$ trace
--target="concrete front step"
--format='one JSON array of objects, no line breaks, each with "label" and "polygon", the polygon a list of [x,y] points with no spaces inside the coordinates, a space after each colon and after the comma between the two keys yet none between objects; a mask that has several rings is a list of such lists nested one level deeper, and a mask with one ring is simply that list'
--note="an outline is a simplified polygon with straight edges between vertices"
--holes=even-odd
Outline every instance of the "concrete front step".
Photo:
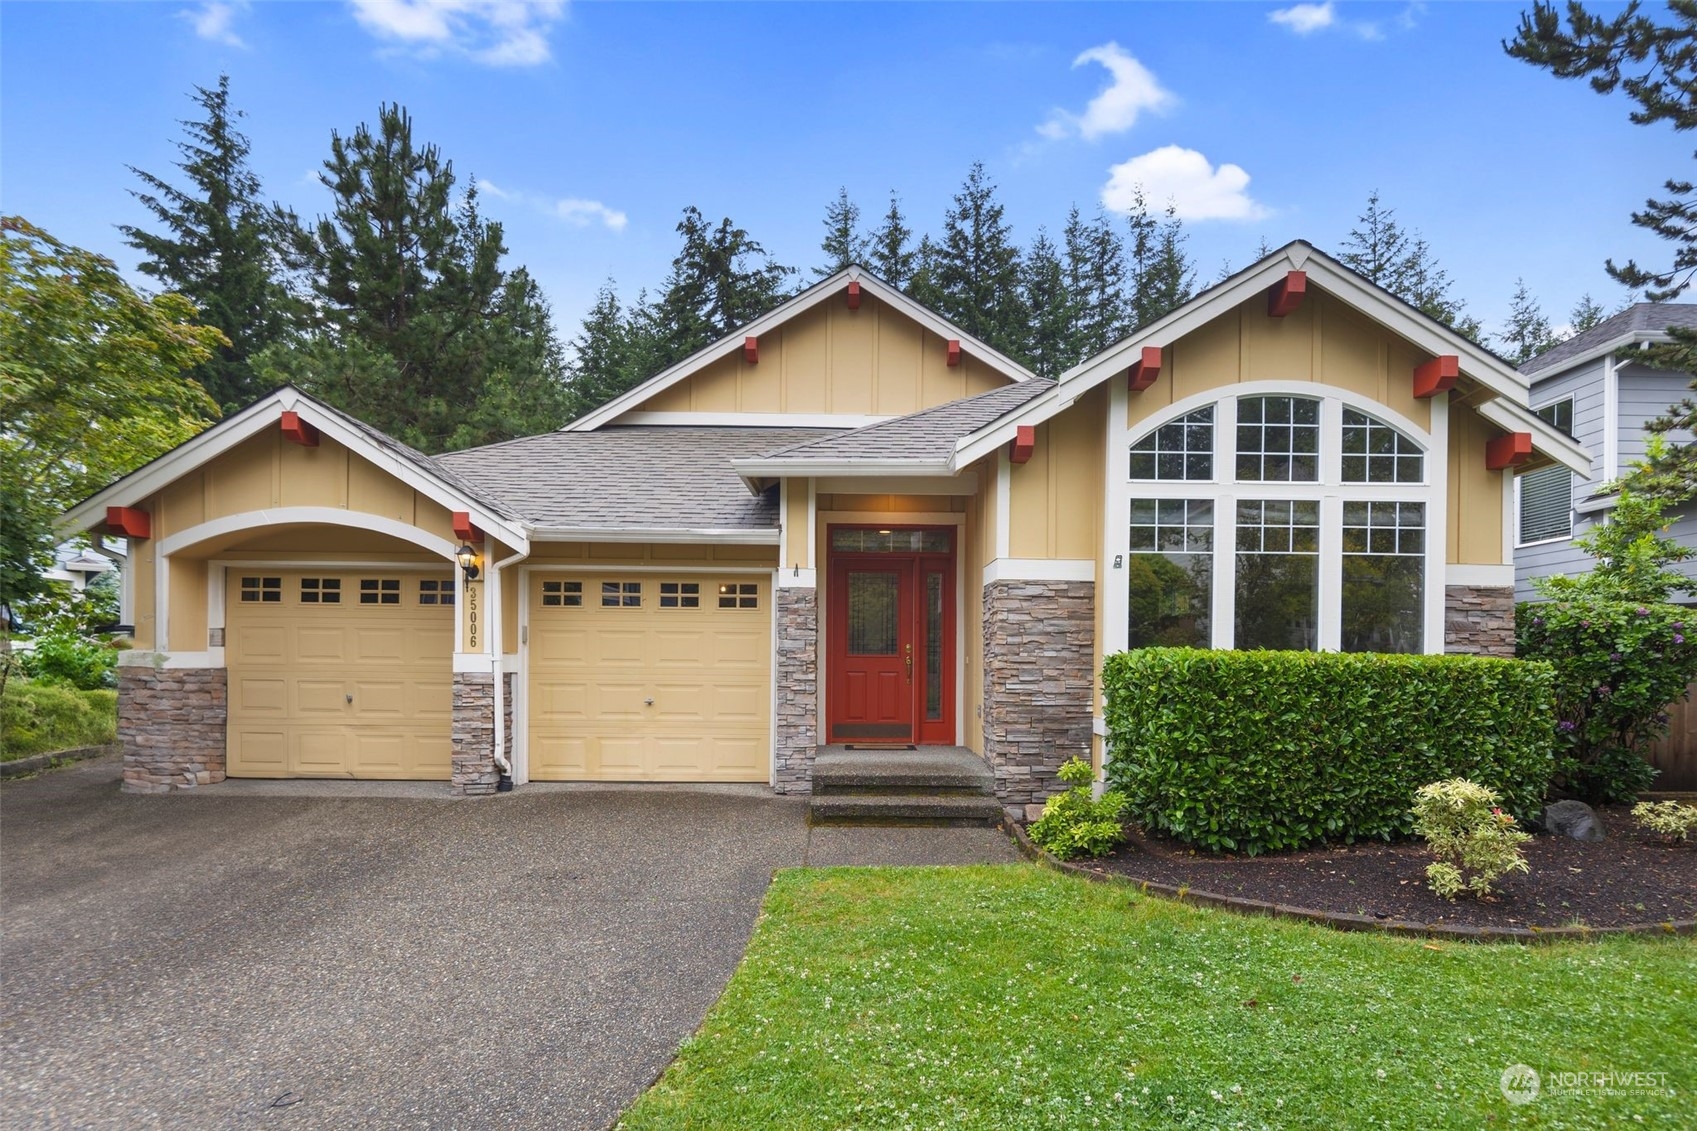
[{"label": "concrete front step", "polygon": [[814,794],[810,806],[810,821],[815,824],[986,826],[993,827],[1002,824],[1005,812],[994,796],[924,793],[864,793],[839,792],[824,795]]},{"label": "concrete front step", "polygon": [[910,750],[851,749],[843,746],[821,747],[814,760],[813,795],[888,793],[931,793],[994,797],[994,775],[986,764],[972,752],[956,747],[922,747]]}]

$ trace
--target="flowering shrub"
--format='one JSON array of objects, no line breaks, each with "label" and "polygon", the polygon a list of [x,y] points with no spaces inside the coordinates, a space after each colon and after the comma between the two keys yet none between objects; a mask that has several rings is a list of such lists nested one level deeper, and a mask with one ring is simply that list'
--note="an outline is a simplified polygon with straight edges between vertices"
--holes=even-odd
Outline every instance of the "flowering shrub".
[{"label": "flowering shrub", "polygon": [[1697,828],[1697,806],[1686,805],[1676,801],[1669,800],[1660,802],[1643,802],[1634,806],[1631,813],[1636,822],[1642,827],[1659,835],[1666,840],[1683,842],[1689,839],[1691,832]]},{"label": "flowering shrub", "polygon": [[1523,658],[1547,660],[1555,669],[1557,741],[1553,790],[1594,802],[1627,802],[1650,784],[1655,772],[1644,756],[1647,747],[1668,731],[1667,706],[1683,697],[1687,687],[1697,676],[1697,618],[1690,609],[1668,604],[1587,598],[1518,606],[1517,613],[1517,654]]},{"label": "flowering shrub", "polygon": [[1103,856],[1124,840],[1122,819],[1127,803],[1123,794],[1110,789],[1099,800],[1091,797],[1094,772],[1089,763],[1074,757],[1059,768],[1058,774],[1062,780],[1074,784],[1074,788],[1049,798],[1041,817],[1028,829],[1032,840],[1059,859]]},{"label": "flowering shrub", "polygon": [[1501,809],[1497,792],[1465,779],[1455,778],[1426,785],[1417,790],[1413,811],[1415,833],[1425,840],[1438,860],[1426,869],[1430,888],[1439,896],[1452,900],[1465,889],[1479,896],[1490,894],[1494,882],[1510,871],[1530,871],[1519,847],[1531,837],[1515,827],[1515,819]]}]

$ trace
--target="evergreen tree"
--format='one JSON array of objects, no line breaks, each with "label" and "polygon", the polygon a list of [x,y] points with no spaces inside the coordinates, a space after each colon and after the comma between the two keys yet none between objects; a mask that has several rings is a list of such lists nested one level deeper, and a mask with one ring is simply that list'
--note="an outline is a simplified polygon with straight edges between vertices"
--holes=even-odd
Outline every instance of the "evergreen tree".
[{"label": "evergreen tree", "polygon": [[613,280],[609,279],[598,291],[595,303],[583,320],[578,334],[572,339],[573,358],[568,368],[569,418],[575,419],[622,394],[643,378],[632,371],[634,355],[631,326],[619,301]]},{"label": "evergreen tree", "polygon": [[252,356],[285,336],[291,324],[290,308],[268,214],[260,199],[260,182],[249,166],[250,140],[234,125],[244,114],[230,106],[228,75],[221,75],[215,90],[197,86],[193,100],[205,114],[202,119],[181,121],[186,137],[176,144],[182,158],[175,164],[187,180],[182,189],[153,174],[130,167],[146,188],[130,192],[157,220],[163,230],[151,232],[129,225],[119,226],[127,244],[143,255],[138,269],[198,306],[202,323],[218,328],[228,341],[189,373],[225,411],[242,406],[264,392],[252,369]]},{"label": "evergreen tree", "polygon": [[1068,273],[1055,246],[1041,227],[1021,265],[1023,301],[1031,313],[1027,355],[1031,369],[1040,376],[1054,379],[1078,361],[1075,333],[1077,321],[1075,296],[1068,285]]},{"label": "evergreen tree", "polygon": [[684,239],[653,317],[656,369],[662,369],[734,331],[781,303],[785,296],[784,281],[795,269],[778,265],[748,233],[724,217],[716,227],[709,225],[696,207],[687,207],[675,231]]},{"label": "evergreen tree", "polygon": [[1147,202],[1139,185],[1134,191],[1132,206],[1128,213],[1129,240],[1126,244],[1130,266],[1131,318],[1134,328],[1149,325],[1186,302],[1194,292],[1195,269],[1184,249],[1187,238],[1174,205],[1170,202],[1161,220],[1150,214]]},{"label": "evergreen tree", "polygon": [[1587,331],[1604,321],[1609,316],[1602,306],[1595,301],[1590,294],[1586,292],[1578,301],[1570,312],[1569,317],[1572,333],[1576,335]]},{"label": "evergreen tree", "polygon": [[1553,330],[1535,297],[1530,293],[1523,279],[1517,279],[1516,289],[1511,299],[1511,308],[1508,320],[1501,334],[1497,335],[1493,344],[1499,353],[1519,367],[1564,339]]},{"label": "evergreen tree", "polygon": [[1452,281],[1437,263],[1426,241],[1417,233],[1405,232],[1395,219],[1394,209],[1383,207],[1376,189],[1369,195],[1367,206],[1339,253],[1339,260],[1357,273],[1472,340],[1480,340],[1483,327],[1478,320],[1465,314],[1465,303],[1451,297]]},{"label": "evergreen tree", "polygon": [[[1639,126],[1665,122],[1680,133],[1697,127],[1697,5],[1687,0],[1670,0],[1664,24],[1642,14],[1635,0],[1611,18],[1594,13],[1575,0],[1566,5],[1567,27],[1554,4],[1539,1],[1523,16],[1515,38],[1503,45],[1508,54],[1564,78],[1588,78],[1594,91],[1608,96],[1619,88],[1635,104],[1629,119]],[[1612,259],[1605,263],[1610,276],[1653,302],[1671,301],[1687,291],[1697,273],[1697,182],[1679,176],[1664,181],[1665,198],[1647,200],[1643,209],[1632,214],[1630,222],[1673,244],[1671,257],[1663,267],[1644,267],[1634,259],[1618,266]],[[1677,504],[1697,496],[1697,443],[1667,441],[1631,478],[1633,488],[1646,496]],[[1670,326],[1670,341],[1635,354],[1635,360],[1668,370],[1697,375],[1697,329]],[[1646,427],[1665,438],[1673,433],[1697,431],[1697,397],[1685,397]]]},{"label": "evergreen tree", "polygon": [[[435,145],[414,147],[411,118],[401,106],[383,105],[376,130],[362,123],[350,137],[332,134],[332,154],[319,178],[333,196],[333,211],[308,227],[291,212],[277,212],[315,311],[314,323],[292,348],[267,352],[267,371],[296,381],[361,419],[424,450],[499,440],[559,424],[564,410],[563,373],[546,306],[527,273],[504,271],[502,227],[479,213],[476,186],[456,194],[454,170]],[[486,396],[503,409],[499,420],[475,409]]]},{"label": "evergreen tree", "polygon": [[907,289],[915,272],[917,264],[917,251],[911,247],[912,232],[906,225],[900,209],[899,198],[892,191],[889,209],[880,227],[870,236],[866,250],[870,265],[879,278],[897,288]]},{"label": "evergreen tree", "polygon": [[1063,238],[1067,289],[1070,295],[1073,320],[1069,366],[1100,352],[1124,337],[1131,329],[1128,319],[1127,273],[1124,242],[1110,218],[1099,209],[1092,221],[1084,221],[1076,205],[1070,210]]},{"label": "evergreen tree", "polygon": [[866,257],[868,241],[858,231],[860,209],[850,200],[845,187],[839,189],[839,196],[827,208],[824,223],[826,235],[821,245],[826,257],[824,265],[813,269],[814,276],[819,279],[826,278],[854,264],[862,263]]},{"label": "evergreen tree", "polygon": [[1020,253],[1004,217],[1004,208],[995,195],[995,186],[987,177],[982,162],[975,162],[945,215],[944,231],[931,256],[928,284],[934,308],[959,327],[998,350],[1018,359],[1027,355],[1031,317],[1021,290]]}]

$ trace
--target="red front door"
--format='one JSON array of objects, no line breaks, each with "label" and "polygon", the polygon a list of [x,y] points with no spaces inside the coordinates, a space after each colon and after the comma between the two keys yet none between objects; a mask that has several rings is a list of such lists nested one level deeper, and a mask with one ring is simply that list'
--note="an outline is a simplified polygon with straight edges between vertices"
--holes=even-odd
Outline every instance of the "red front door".
[{"label": "red front door", "polygon": [[828,741],[863,744],[953,743],[955,739],[953,712],[953,531],[865,530],[832,527],[832,553],[828,570],[827,719]]}]

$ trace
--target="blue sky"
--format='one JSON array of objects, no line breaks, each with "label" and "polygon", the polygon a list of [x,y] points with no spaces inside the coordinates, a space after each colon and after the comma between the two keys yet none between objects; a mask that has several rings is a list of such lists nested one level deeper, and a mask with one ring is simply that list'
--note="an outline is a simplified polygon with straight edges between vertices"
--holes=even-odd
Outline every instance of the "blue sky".
[{"label": "blue sky", "polygon": [[0,207],[114,259],[140,284],[116,224],[148,225],[126,165],[173,177],[177,120],[197,114],[185,95],[227,71],[267,194],[309,216],[326,210],[329,195],[313,181],[334,129],[347,133],[390,100],[411,110],[416,133],[491,188],[485,212],[505,223],[511,262],[526,264],[546,288],[565,339],[609,275],[625,298],[664,279],[683,206],[736,220],[781,261],[807,269],[817,262],[823,208],[843,185],[873,220],[897,191],[913,228],[933,231],[972,161],[984,160],[1020,241],[1063,223],[1069,205],[1117,204],[1132,181],[1178,202],[1203,279],[1249,262],[1257,245],[1305,238],[1328,250],[1341,244],[1372,189],[1427,239],[1472,312],[1495,328],[1521,275],[1558,323],[1583,291],[1612,308],[1627,296],[1602,271],[1605,257],[1665,260],[1661,244],[1629,225],[1628,215],[1668,177],[1687,171],[1690,145],[1663,127],[1631,126],[1625,105],[1504,56],[1523,5],[1478,3],[1128,4],[569,4],[548,0],[375,0],[253,3],[168,0],[157,3],[6,3],[0,6]]}]

